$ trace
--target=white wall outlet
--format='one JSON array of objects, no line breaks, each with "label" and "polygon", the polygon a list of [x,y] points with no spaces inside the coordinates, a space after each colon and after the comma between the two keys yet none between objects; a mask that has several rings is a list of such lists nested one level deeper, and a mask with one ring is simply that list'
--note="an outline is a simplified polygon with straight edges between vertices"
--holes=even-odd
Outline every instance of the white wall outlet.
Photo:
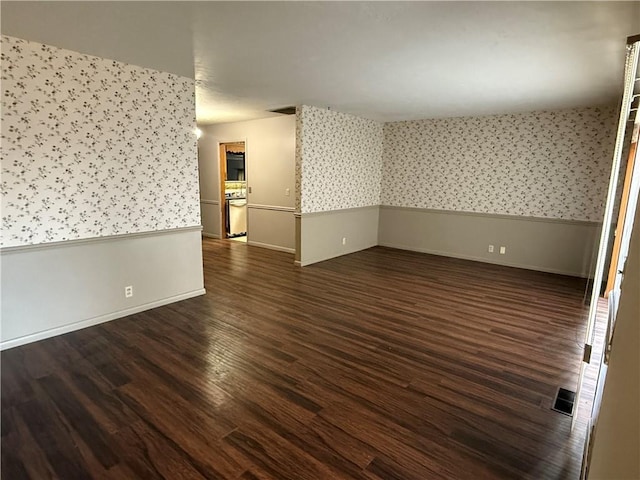
[{"label": "white wall outlet", "polygon": [[494,253],[494,245],[489,245],[488,248],[488,252],[490,253]]},{"label": "white wall outlet", "polygon": [[129,298],[133,297],[133,286],[126,286],[125,289],[125,298]]},{"label": "white wall outlet", "polygon": [[290,196],[290,188],[286,188],[285,191],[285,196]]},{"label": "white wall outlet", "polygon": [[506,248],[505,246],[501,246],[500,249],[500,254],[505,254],[506,252]]},{"label": "white wall outlet", "polygon": [[342,245],[346,245],[347,241],[347,239],[348,238],[344,237],[342,239]]}]

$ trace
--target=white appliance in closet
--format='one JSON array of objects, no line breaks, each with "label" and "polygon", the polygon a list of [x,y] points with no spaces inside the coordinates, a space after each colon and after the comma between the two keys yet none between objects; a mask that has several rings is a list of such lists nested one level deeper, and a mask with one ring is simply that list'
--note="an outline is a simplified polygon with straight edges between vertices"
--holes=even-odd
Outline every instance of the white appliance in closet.
[{"label": "white appliance in closet", "polygon": [[228,200],[229,208],[229,235],[233,236],[246,233],[247,229],[247,203],[246,199],[234,199],[232,200]]}]

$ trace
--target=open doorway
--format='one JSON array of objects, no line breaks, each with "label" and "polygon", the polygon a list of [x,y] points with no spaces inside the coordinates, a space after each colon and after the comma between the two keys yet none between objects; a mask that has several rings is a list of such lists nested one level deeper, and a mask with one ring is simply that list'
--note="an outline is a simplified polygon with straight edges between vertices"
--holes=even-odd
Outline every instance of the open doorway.
[{"label": "open doorway", "polygon": [[247,242],[248,231],[247,224],[247,209],[246,150],[244,140],[239,142],[219,143],[220,187],[221,196],[220,200],[221,210],[221,237],[238,242]]}]

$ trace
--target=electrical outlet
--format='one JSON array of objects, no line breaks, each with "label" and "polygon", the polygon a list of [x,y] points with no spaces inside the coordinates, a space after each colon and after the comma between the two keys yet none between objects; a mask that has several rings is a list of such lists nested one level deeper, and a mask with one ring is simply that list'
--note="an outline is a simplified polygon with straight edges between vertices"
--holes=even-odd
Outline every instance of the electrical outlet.
[{"label": "electrical outlet", "polygon": [[505,254],[506,252],[506,248],[505,246],[501,246],[500,249],[500,254]]},{"label": "electrical outlet", "polygon": [[285,191],[285,196],[290,196],[290,188],[286,188]]},{"label": "electrical outlet", "polygon": [[342,239],[342,245],[346,245],[347,241],[347,239],[348,238],[344,237]]},{"label": "electrical outlet", "polygon": [[490,253],[494,253],[494,245],[489,245],[488,248],[488,252]]},{"label": "electrical outlet", "polygon": [[133,297],[133,286],[126,286],[125,289],[125,298],[129,298]]}]

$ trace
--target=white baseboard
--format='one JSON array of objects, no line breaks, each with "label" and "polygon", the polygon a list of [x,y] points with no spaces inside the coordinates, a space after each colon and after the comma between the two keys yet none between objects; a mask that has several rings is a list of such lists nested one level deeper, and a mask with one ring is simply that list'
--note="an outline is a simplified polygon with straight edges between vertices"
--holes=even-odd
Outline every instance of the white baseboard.
[{"label": "white baseboard", "polygon": [[219,234],[208,233],[206,232],[202,232],[202,236],[205,237],[210,238],[219,239],[221,238]]},{"label": "white baseboard", "polygon": [[270,249],[273,250],[280,251],[288,253],[295,253],[295,249],[286,247],[258,242],[248,240],[247,243],[248,245],[253,246]]},{"label": "white baseboard", "polygon": [[577,277],[582,278],[586,278],[583,274],[578,272],[544,268],[536,266],[506,262],[493,261],[482,257],[476,257],[474,256],[434,250],[415,247],[411,247],[399,244],[389,243],[379,243],[379,246],[397,249],[448,257],[474,261],[516,268],[538,271],[542,272]]},{"label": "white baseboard", "polygon": [[301,266],[307,266],[342,256],[348,255],[372,248],[379,245],[376,242],[371,244],[363,245],[359,247],[355,248],[350,248],[347,250],[340,252],[334,252],[327,255],[320,256],[305,260],[304,263],[301,263]]},{"label": "white baseboard", "polygon": [[206,293],[205,288],[162,299],[152,302],[129,308],[91,318],[70,324],[9,340],[0,343],[0,350],[4,350],[34,342],[85,328],[137,313],[147,310],[190,298],[201,295]]}]

